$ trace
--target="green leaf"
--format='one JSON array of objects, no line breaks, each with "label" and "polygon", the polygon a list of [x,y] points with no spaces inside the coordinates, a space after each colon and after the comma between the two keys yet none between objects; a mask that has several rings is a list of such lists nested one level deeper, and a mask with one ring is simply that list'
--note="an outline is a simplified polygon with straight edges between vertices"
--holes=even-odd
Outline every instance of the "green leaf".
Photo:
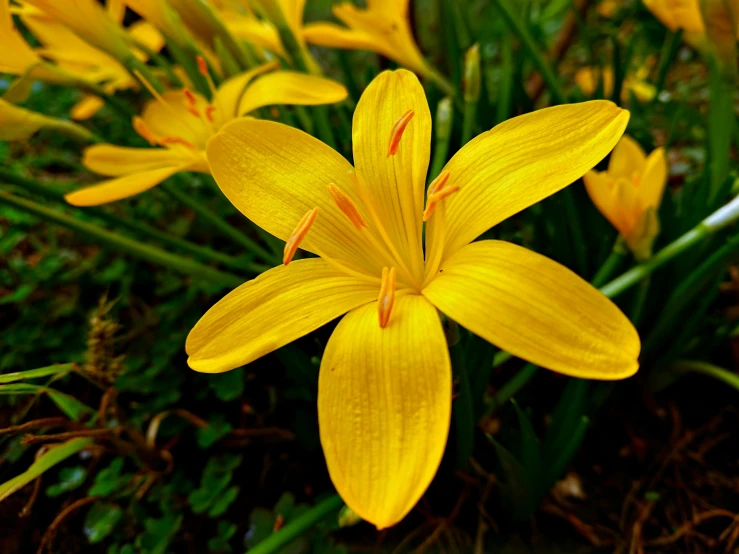
[{"label": "green leaf", "polygon": [[213,518],[218,517],[224,514],[228,508],[230,504],[234,502],[238,495],[239,491],[239,486],[232,486],[223,493],[218,496],[212,504],[208,512],[208,516]]},{"label": "green leaf", "polygon": [[526,471],[514,455],[494,439],[491,435],[487,435],[489,439],[495,448],[504,478],[506,500],[510,507],[513,517],[518,520],[522,520],[528,518],[534,509],[534,495],[526,476]]},{"label": "green leaf", "polygon": [[24,383],[12,383],[10,384],[0,385],[0,395],[31,394],[36,395],[46,393],[50,398],[64,414],[75,421],[80,421],[86,414],[92,419],[96,415],[95,411],[90,408],[71,396],[51,388],[42,386]]},{"label": "green leaf", "polygon": [[76,466],[68,468],[62,468],[59,473],[59,483],[51,485],[45,490],[48,497],[55,497],[72,490],[76,489],[82,485],[87,476],[87,472],[85,468],[81,466]]},{"label": "green leaf", "polygon": [[123,511],[118,505],[109,503],[94,503],[88,512],[85,519],[84,532],[87,537],[90,544],[96,544],[100,542],[110,535],[121,520],[123,516]]},{"label": "green leaf", "polygon": [[232,425],[228,422],[223,414],[215,414],[208,419],[209,427],[198,428],[196,433],[198,447],[205,449],[211,446],[220,439],[228,434],[233,429]]},{"label": "green leaf", "polygon": [[521,439],[521,444],[520,448],[522,464],[530,490],[538,497],[540,492],[541,462],[541,451],[538,439],[530,420],[527,414],[520,408],[515,400],[511,399],[513,405],[517,414],[520,429]]},{"label": "green leaf", "polygon": [[123,488],[130,483],[133,478],[133,474],[127,473],[121,474],[125,461],[123,457],[118,457],[113,460],[109,466],[99,472],[95,477],[95,482],[88,492],[88,496],[108,497]]},{"label": "green leaf", "polygon": [[146,552],[146,554],[163,554],[168,551],[169,544],[181,526],[183,520],[183,516],[166,515],[159,519],[151,518],[147,519],[144,525],[146,530],[138,539],[142,552]]},{"label": "green leaf", "polygon": [[586,380],[571,378],[567,384],[553,413],[551,424],[545,437],[542,448],[542,457],[545,465],[549,465],[558,455],[568,442],[579,425],[585,410],[585,405],[589,384]]},{"label": "green leaf", "polygon": [[208,384],[215,394],[218,399],[225,402],[231,401],[241,397],[244,390],[244,372],[243,368],[238,368],[234,370],[218,374],[208,375]]},{"label": "green leaf", "polygon": [[13,382],[50,376],[59,374],[59,376],[69,373],[73,369],[75,364],[71,363],[59,364],[36,369],[10,373],[0,374],[0,384],[12,383]]},{"label": "green leaf", "polygon": [[86,438],[74,438],[60,445],[51,448],[37,459],[25,472],[1,484],[0,485],[0,502],[16,491],[34,480],[57,464],[79,452],[93,443],[92,439]]},{"label": "green leaf", "polygon": [[582,415],[578,421],[577,425],[569,439],[557,453],[554,458],[546,462],[548,469],[545,484],[548,489],[559,479],[566,469],[583,440],[589,424],[589,417]]}]

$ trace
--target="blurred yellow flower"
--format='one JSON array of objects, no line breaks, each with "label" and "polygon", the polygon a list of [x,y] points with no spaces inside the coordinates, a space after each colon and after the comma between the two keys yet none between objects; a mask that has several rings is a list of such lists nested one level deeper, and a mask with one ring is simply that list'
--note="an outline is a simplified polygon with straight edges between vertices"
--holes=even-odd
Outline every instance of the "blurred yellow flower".
[{"label": "blurred yellow flower", "polygon": [[409,20],[409,0],[367,0],[367,9],[360,9],[350,2],[343,2],[333,7],[333,13],[346,27],[330,23],[312,23],[305,26],[303,31],[306,40],[311,43],[323,46],[350,49],[358,49],[374,51],[423,76],[430,77],[435,75],[433,68],[426,62],[414,39]]},{"label": "blurred yellow flower", "polygon": [[704,13],[706,13],[713,24],[720,20],[726,24],[726,30],[732,38],[737,39],[736,21],[732,27],[729,22],[731,10],[735,12],[734,17],[739,17],[739,4],[736,0],[642,0],[647,8],[668,28],[673,31],[680,29],[684,30],[684,37],[692,46],[700,46],[706,34],[706,28]]},{"label": "blurred yellow flower", "polygon": [[262,75],[276,68],[276,63],[271,63],[234,77],[223,83],[215,93],[211,104],[202,96],[188,90],[172,91],[159,95],[152,90],[157,97],[146,106],[141,116],[134,118],[134,129],[155,148],[139,148],[121,147],[108,144],[92,146],[84,152],[83,163],[89,170],[114,178],[68,194],[65,199],[71,204],[79,206],[101,205],[135,195],[155,186],[175,173],[186,171],[210,173],[205,151],[208,139],[227,123],[264,106],[283,104],[311,105],[338,102],[348,95],[343,85],[324,78],[286,71],[279,71]]},{"label": "blurred yellow flower", "polygon": [[[611,98],[613,94],[614,78],[613,69],[608,67],[602,69],[593,67],[585,67],[578,70],[574,77],[575,82],[586,95],[591,96],[596,92],[598,86],[602,81],[603,87],[603,95],[608,98]],[[647,102],[653,99],[656,93],[655,87],[650,83],[646,81],[650,69],[645,65],[634,74],[626,76],[623,84],[621,97],[622,103],[628,100],[631,92],[641,102]]]},{"label": "blurred yellow flower", "polygon": [[73,136],[82,140],[90,140],[92,136],[86,129],[69,121],[51,117],[19,107],[0,98],[0,140],[9,141],[20,141],[28,139],[42,128],[53,129]]},{"label": "blurred yellow flower", "polygon": [[[365,90],[353,115],[353,166],[337,152],[306,133],[275,122],[245,119],[228,124],[208,142],[207,154],[213,176],[224,194],[245,216],[286,243],[283,264],[238,287],[208,311],[189,334],[186,344],[191,369],[212,374],[240,367],[347,313],[329,339],[321,364],[318,389],[320,435],[331,478],[348,507],[381,529],[396,524],[416,504],[433,478],[445,448],[451,414],[452,378],[447,344],[437,310],[508,352],[555,371],[583,378],[616,379],[628,377],[637,370],[640,342],[634,327],[612,302],[569,270],[547,258],[514,244],[491,240],[472,242],[489,228],[571,184],[606,155],[622,135],[630,115],[606,100],[554,107],[512,119],[470,141],[450,161],[424,194],[431,142],[431,113],[418,77],[405,70],[381,73]],[[291,261],[298,247],[320,257]]]},{"label": "blurred yellow flower", "polygon": [[86,42],[108,54],[122,63],[129,59],[133,54],[124,30],[96,0],[17,0],[21,6],[32,6],[41,10],[73,32]]},{"label": "blurred yellow flower", "polygon": [[653,243],[659,231],[659,223],[657,213],[665,188],[668,176],[667,162],[663,148],[656,149],[648,157],[636,141],[625,135],[613,151],[606,172],[589,171],[584,177],[585,186],[593,202],[600,211],[619,232],[637,259],[644,260],[650,258]]}]

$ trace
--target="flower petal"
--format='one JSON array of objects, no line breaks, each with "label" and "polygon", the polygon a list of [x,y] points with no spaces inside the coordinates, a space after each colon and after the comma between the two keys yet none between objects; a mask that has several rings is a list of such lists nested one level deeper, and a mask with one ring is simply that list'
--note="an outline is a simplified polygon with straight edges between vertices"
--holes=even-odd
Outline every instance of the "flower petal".
[{"label": "flower petal", "polygon": [[149,148],[142,148],[122,147],[109,144],[101,144],[88,147],[84,152],[82,162],[85,167],[96,173],[107,176],[118,176],[158,169],[184,166],[193,163],[197,159],[193,152],[183,149]]},{"label": "flower petal", "polygon": [[328,104],[343,101],[349,94],[344,86],[334,81],[320,77],[289,71],[280,71],[263,76],[248,87],[241,98],[238,110],[238,115],[244,115],[261,107],[275,105],[309,105]]},{"label": "flower petal", "polygon": [[85,94],[80,101],[76,103],[70,111],[71,118],[76,121],[80,121],[88,119],[95,115],[106,103],[98,96],[90,94]]},{"label": "flower petal", "polygon": [[637,371],[640,340],[632,324],[614,304],[598,291],[565,267],[543,256],[513,244],[499,241],[481,241],[465,246],[443,264],[440,272],[423,293],[436,307],[469,330],[514,355],[546,368],[572,376],[591,379],[620,379],[633,375]]},{"label": "flower petal", "polygon": [[82,207],[95,206],[112,202],[133,196],[152,188],[180,170],[184,169],[180,167],[164,167],[127,175],[102,182],[65,195],[65,199],[69,204]]},{"label": "flower petal", "polygon": [[445,254],[448,256],[496,224],[562,189],[582,176],[608,154],[622,135],[630,114],[608,101],[591,101],[585,103],[552,107],[511,119],[480,135],[463,147],[444,168],[451,174],[447,186],[459,185],[460,191],[447,200],[447,221]]},{"label": "flower petal", "polygon": [[666,158],[664,148],[657,148],[647,157],[639,188],[643,204],[645,208],[651,207],[656,210],[659,208],[668,178],[668,167]]},{"label": "flower petal", "polygon": [[624,135],[613,150],[609,161],[608,172],[613,178],[623,177],[631,181],[634,174],[641,175],[644,170],[646,159],[646,154],[639,144],[629,136]]},{"label": "flower petal", "polygon": [[[188,109],[185,93],[181,91],[166,91],[162,96],[162,100],[152,100],[148,102],[142,113],[142,117],[151,132],[158,138],[174,137],[182,139],[203,150],[211,133],[201,118],[191,113]],[[196,101],[196,107],[202,115],[208,103],[201,95],[194,93]]]},{"label": "flower petal", "polygon": [[619,192],[617,189],[617,183],[605,172],[599,172],[592,170],[582,177],[586,188],[586,189],[593,203],[600,212],[611,224],[615,228],[622,234],[627,234],[630,228],[624,214],[623,208],[619,201]]},{"label": "flower petal", "polygon": [[[357,175],[370,191],[380,220],[403,260],[410,260],[411,271],[422,274],[423,256],[421,244],[422,220],[425,184],[430,154],[431,128],[431,117],[424,90],[416,76],[407,70],[385,71],[374,79],[361,96],[354,114],[352,134],[354,159]],[[389,155],[389,141],[397,123],[411,109],[414,114],[403,133],[396,154]]]},{"label": "flower petal", "polygon": [[346,28],[334,23],[310,23],[305,26],[303,30],[303,35],[306,41],[313,44],[327,47],[349,49],[374,50],[378,47],[374,38],[360,31]]},{"label": "flower petal", "polygon": [[189,366],[196,371],[211,373],[224,372],[246,364],[312,331],[354,308],[377,299],[377,287],[347,276],[319,258],[294,261],[289,266],[278,266],[237,288],[222,299],[203,316],[187,337],[186,348]]},{"label": "flower petal", "polygon": [[451,371],[447,345],[437,312],[431,304],[420,296],[404,296],[397,301],[389,326],[380,329],[375,303],[356,309],[343,318],[330,338],[322,360],[319,378],[318,403],[320,437],[332,481],[345,502],[360,516],[380,528],[390,527],[402,519],[419,500],[434,477],[445,448],[451,413]]},{"label": "flower petal", "polygon": [[261,74],[272,70],[279,66],[279,62],[271,62],[259,66],[255,68],[237,75],[227,80],[221,84],[216,93],[214,104],[216,107],[220,125],[222,125],[237,117],[239,104],[247,88],[251,83],[252,80]]},{"label": "flower petal", "polygon": [[364,233],[356,230],[349,219],[337,206],[328,190],[328,185],[333,184],[358,205],[358,199],[349,178],[354,169],[340,154],[313,137],[297,129],[275,122],[247,118],[237,120],[227,125],[208,142],[207,154],[213,176],[226,197],[248,218],[264,229],[282,240],[287,240],[305,214],[314,208],[319,207],[318,216],[300,245],[303,249],[340,260],[379,276],[383,266],[381,260],[375,259],[374,249]]}]

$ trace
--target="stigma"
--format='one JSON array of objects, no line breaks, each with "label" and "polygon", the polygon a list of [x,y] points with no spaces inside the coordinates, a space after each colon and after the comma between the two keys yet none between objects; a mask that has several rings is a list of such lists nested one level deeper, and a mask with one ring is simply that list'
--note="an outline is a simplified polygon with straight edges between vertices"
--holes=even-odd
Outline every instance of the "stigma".
[{"label": "stigma", "polygon": [[396,121],[392,128],[390,135],[388,146],[387,157],[396,154],[402,137],[404,132],[414,115],[414,111],[409,109]]},{"label": "stigma", "polygon": [[286,242],[283,255],[283,261],[284,265],[288,265],[292,260],[300,244],[310,229],[317,216],[318,208],[316,207],[305,214]]},{"label": "stigma", "polygon": [[377,301],[377,305],[379,324],[381,328],[385,328],[389,322],[394,304],[395,300],[396,278],[396,271],[395,267],[388,268],[384,266],[382,274],[382,282],[380,292]]},{"label": "stigma", "polygon": [[349,219],[356,229],[360,230],[368,225],[360,213],[354,202],[332,183],[328,185],[328,189],[337,206]]}]

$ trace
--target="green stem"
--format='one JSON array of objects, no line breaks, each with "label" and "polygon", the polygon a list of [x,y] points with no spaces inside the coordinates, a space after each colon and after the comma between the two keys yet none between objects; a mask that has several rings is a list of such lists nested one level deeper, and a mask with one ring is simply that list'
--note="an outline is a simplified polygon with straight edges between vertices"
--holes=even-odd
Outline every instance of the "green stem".
[{"label": "green stem", "polygon": [[[208,247],[196,244],[184,239],[176,237],[138,221],[134,218],[123,218],[98,207],[88,207],[83,210],[85,214],[128,230],[145,238],[152,238],[164,244],[181,250],[202,259],[217,262],[236,270],[247,270],[254,273],[264,272],[268,267],[215,251]],[[63,193],[52,187],[42,185],[32,180],[19,176],[0,168],[0,181],[16,185],[28,191],[61,203],[67,206]]]},{"label": "green stem", "polygon": [[683,33],[683,29],[679,29],[667,36],[661,51],[660,58],[655,86],[656,93],[653,101],[656,101],[660,93],[664,88],[667,75],[671,64],[676,54],[681,42]]},{"label": "green stem", "polygon": [[110,247],[139,258],[171,269],[182,273],[209,280],[227,287],[234,287],[244,283],[243,278],[233,274],[220,271],[190,259],[175,255],[155,247],[117,234],[92,224],[84,222],[29,200],[21,198],[6,192],[0,192],[0,202],[4,202],[42,218],[86,235],[102,245]]},{"label": "green stem", "polygon": [[701,223],[668,245],[657,253],[647,261],[634,267],[628,271],[604,286],[600,289],[602,293],[610,298],[616,297],[649,275],[654,271],[687,249],[693,246],[711,234],[708,227]]},{"label": "green stem", "polygon": [[581,275],[586,275],[588,271],[587,254],[585,246],[585,241],[580,218],[576,205],[573,189],[569,187],[560,193],[562,197],[565,211],[570,230],[572,243],[572,247],[575,257],[575,262]]},{"label": "green stem", "polygon": [[312,527],[321,521],[339,510],[343,503],[341,499],[337,494],[328,498],[307,511],[255,546],[249,549],[249,554],[272,554],[277,552],[300,536]]},{"label": "green stem", "polygon": [[165,182],[160,186],[169,194],[179,202],[192,210],[217,229],[238,244],[246,248],[248,251],[261,257],[264,261],[276,263],[275,256],[265,249],[255,241],[228,223],[221,217],[217,214],[201,204],[199,201],[183,191],[177,183]]},{"label": "green stem", "polygon": [[134,56],[131,56],[126,64],[126,68],[133,74],[135,72],[139,74],[141,78],[145,79],[147,83],[159,93],[165,92],[165,88],[159,80],[154,75],[146,64]]},{"label": "green stem", "polygon": [[692,372],[707,375],[725,383],[739,390],[739,375],[720,367],[706,362],[695,360],[682,360],[675,363],[672,367],[675,371],[682,373],[687,372]]},{"label": "green stem", "polygon": [[508,25],[521,41],[531,57],[534,64],[539,71],[550,92],[555,103],[561,104],[566,102],[566,96],[555,73],[544,56],[540,51],[534,39],[527,28],[515,12],[508,0],[495,0],[498,9]]},{"label": "green stem", "polygon": [[527,363],[517,372],[515,376],[505,383],[498,391],[495,395],[491,411],[488,415],[497,410],[515,395],[520,390],[524,387],[537,371],[538,367],[532,363]]},{"label": "green stem", "polygon": [[644,307],[645,302],[648,296],[648,293],[651,280],[649,276],[647,276],[640,281],[633,302],[630,314],[630,318],[634,326],[638,327],[639,324],[643,315]]},{"label": "green stem", "polygon": [[52,123],[51,120],[47,126],[46,124],[44,128],[56,130],[63,133],[80,142],[87,143],[99,143],[103,142],[102,139],[84,127],[74,122],[58,119]]},{"label": "green stem", "polygon": [[707,147],[708,159],[707,163],[710,183],[708,198],[708,206],[712,207],[718,198],[723,184],[726,180],[729,173],[732,140],[736,119],[734,108],[734,97],[736,86],[736,80],[731,78],[731,74],[726,75],[721,66],[718,59],[712,56],[709,60],[709,80],[710,100],[708,120]]},{"label": "green stem", "polygon": [[599,288],[606,283],[611,276],[619,267],[627,253],[624,240],[620,235],[614,244],[614,245],[609,256],[597,272],[591,282],[594,287]]},{"label": "green stem", "polygon": [[469,142],[473,137],[477,113],[477,101],[472,102],[464,102],[462,137],[461,145],[463,146]]}]

